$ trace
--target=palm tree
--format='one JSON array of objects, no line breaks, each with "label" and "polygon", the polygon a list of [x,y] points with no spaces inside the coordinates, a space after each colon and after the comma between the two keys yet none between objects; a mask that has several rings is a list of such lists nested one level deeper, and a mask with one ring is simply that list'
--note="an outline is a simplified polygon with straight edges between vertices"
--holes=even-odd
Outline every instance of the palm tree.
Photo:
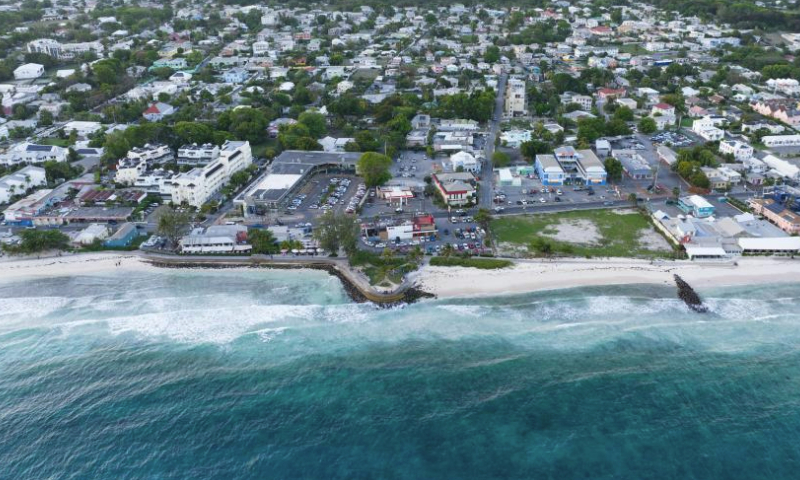
[{"label": "palm tree", "polygon": [[442,256],[446,257],[450,257],[453,253],[454,251],[453,246],[449,243],[447,243],[442,250]]},{"label": "palm tree", "polygon": [[637,193],[631,193],[628,195],[628,199],[631,203],[633,207],[639,206],[638,205],[638,198],[636,194]]}]

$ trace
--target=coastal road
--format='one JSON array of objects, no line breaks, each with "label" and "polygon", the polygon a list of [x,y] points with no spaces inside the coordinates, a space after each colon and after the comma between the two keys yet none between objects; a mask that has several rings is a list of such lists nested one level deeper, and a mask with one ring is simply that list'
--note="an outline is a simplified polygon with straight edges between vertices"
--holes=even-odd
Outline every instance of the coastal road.
[{"label": "coastal road", "polygon": [[492,208],[493,186],[493,166],[491,161],[495,148],[495,140],[499,131],[500,124],[503,114],[507,75],[503,73],[498,80],[495,108],[493,116],[489,123],[489,131],[487,136],[485,150],[487,167],[482,170],[481,175],[481,188],[480,192],[479,205],[484,208]]}]

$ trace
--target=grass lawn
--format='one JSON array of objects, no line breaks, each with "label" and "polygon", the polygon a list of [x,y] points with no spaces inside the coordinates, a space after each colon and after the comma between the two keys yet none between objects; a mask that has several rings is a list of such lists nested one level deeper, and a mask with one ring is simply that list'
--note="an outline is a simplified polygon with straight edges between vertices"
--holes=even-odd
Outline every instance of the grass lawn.
[{"label": "grass lawn", "polygon": [[468,267],[482,269],[500,269],[509,267],[514,264],[509,260],[485,258],[474,258],[446,257],[438,256],[431,258],[430,263],[431,266],[449,266]]},{"label": "grass lawn", "polygon": [[65,148],[70,146],[68,139],[62,139],[58,138],[48,137],[49,138],[44,138],[39,141],[39,144],[46,145],[63,147]]},{"label": "grass lawn", "polygon": [[497,218],[492,221],[491,230],[502,253],[520,253],[530,255],[560,254],[564,255],[590,257],[598,256],[607,257],[672,257],[673,251],[669,245],[654,228],[646,217],[639,213],[615,213],[609,210],[580,211]]}]

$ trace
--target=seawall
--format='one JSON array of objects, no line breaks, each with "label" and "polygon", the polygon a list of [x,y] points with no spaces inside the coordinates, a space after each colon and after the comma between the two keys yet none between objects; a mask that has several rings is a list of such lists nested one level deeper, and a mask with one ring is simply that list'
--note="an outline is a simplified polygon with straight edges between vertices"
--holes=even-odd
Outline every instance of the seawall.
[{"label": "seawall", "polygon": [[322,257],[270,257],[262,255],[221,257],[213,256],[184,256],[148,253],[144,253],[141,258],[154,266],[165,268],[238,268],[311,269],[322,270],[339,279],[348,295],[353,301],[361,303],[372,302],[381,306],[390,306],[402,303],[411,303],[423,298],[430,298],[434,296],[405,282],[395,289],[388,291],[375,289],[359,272],[352,269],[345,259]]}]

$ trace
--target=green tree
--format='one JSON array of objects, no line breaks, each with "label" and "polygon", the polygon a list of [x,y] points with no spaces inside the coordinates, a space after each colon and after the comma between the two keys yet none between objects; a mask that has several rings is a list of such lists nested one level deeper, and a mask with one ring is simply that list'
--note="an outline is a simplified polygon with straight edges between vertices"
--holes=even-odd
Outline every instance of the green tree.
[{"label": "green tree", "polygon": [[644,117],[639,121],[638,125],[638,129],[640,133],[646,134],[650,134],[654,133],[657,129],[657,125],[654,119],[648,117]]},{"label": "green tree", "polygon": [[491,45],[487,47],[485,52],[484,57],[485,62],[490,63],[497,63],[500,59],[500,48],[495,45]]},{"label": "green tree", "polygon": [[390,158],[384,155],[374,152],[366,152],[360,158],[357,165],[358,174],[363,177],[367,187],[374,187],[385,184],[391,178],[390,169],[392,162]]},{"label": "green tree", "polygon": [[623,167],[620,161],[612,157],[604,159],[604,166],[606,170],[608,179],[614,181],[618,181],[622,179]]},{"label": "green tree", "polygon": [[492,216],[489,210],[485,208],[481,208],[475,213],[474,219],[483,229],[488,231],[491,222]]},{"label": "green tree", "polygon": [[78,165],[71,165],[67,162],[60,162],[55,160],[45,161],[44,166],[47,183],[53,185],[61,181],[71,180],[81,174],[84,169]]},{"label": "green tree", "polygon": [[252,246],[252,254],[270,254],[279,253],[280,247],[271,231],[264,229],[248,229],[248,241]]},{"label": "green tree", "polygon": [[39,115],[39,120],[38,124],[41,126],[52,126],[54,118],[52,113],[48,110],[40,110]]},{"label": "green tree", "polygon": [[503,152],[495,151],[492,156],[492,163],[494,167],[499,168],[508,166],[511,160],[509,155]]},{"label": "green tree", "polygon": [[31,254],[50,250],[66,250],[69,245],[69,237],[58,230],[46,230],[23,230],[20,234],[20,244],[15,246],[7,245],[3,248],[11,253]]},{"label": "green tree", "polygon": [[298,117],[298,123],[303,124],[308,130],[310,136],[315,139],[321,138],[326,133],[327,129],[325,116],[319,113],[306,111]]},{"label": "green tree", "polygon": [[332,210],[329,210],[320,217],[317,225],[313,232],[314,237],[319,243],[321,247],[332,255],[337,255],[340,250],[344,250],[348,255],[352,255],[356,252],[358,239],[360,231],[360,226],[356,217],[342,213],[336,213]]},{"label": "green tree", "polygon": [[176,248],[180,239],[188,229],[192,220],[192,215],[187,211],[181,211],[168,207],[159,211],[159,215],[157,223],[157,234],[166,238],[170,246]]}]

